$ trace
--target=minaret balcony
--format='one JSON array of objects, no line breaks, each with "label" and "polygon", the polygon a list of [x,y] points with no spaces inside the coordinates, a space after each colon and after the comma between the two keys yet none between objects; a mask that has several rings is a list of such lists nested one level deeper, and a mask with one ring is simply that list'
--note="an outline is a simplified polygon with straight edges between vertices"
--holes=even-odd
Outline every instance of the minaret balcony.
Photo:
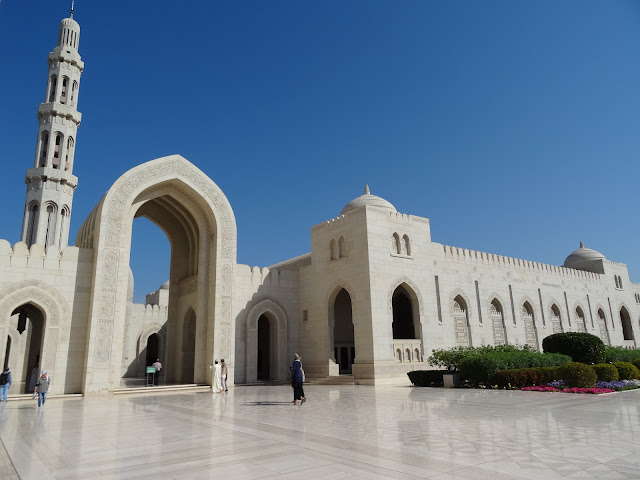
[{"label": "minaret balcony", "polygon": [[28,168],[25,181],[28,184],[39,178],[42,182],[51,181],[63,184],[67,184],[75,189],[78,182],[78,178],[68,171],[53,168],[44,167]]},{"label": "minaret balcony", "polygon": [[80,55],[74,50],[67,47],[56,47],[53,51],[49,53],[48,58],[48,65],[55,61],[64,61],[76,66],[82,72],[84,68],[84,63],[81,59]]},{"label": "minaret balcony", "polygon": [[40,104],[38,111],[38,119],[39,119],[47,115],[58,116],[66,118],[73,121],[77,125],[81,123],[82,114],[76,110],[74,106],[53,102]]}]

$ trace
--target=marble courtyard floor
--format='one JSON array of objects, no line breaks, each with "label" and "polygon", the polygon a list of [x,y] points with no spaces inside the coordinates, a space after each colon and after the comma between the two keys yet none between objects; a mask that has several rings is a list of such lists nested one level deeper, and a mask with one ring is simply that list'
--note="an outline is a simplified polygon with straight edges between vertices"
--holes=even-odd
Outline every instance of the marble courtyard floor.
[{"label": "marble courtyard floor", "polygon": [[35,401],[11,401],[0,409],[0,436],[4,449],[0,448],[0,478],[36,479],[239,479],[419,479],[487,479],[640,478],[640,394],[638,390],[603,396],[475,390],[453,390],[401,387],[327,386],[305,386],[308,401],[301,406],[292,406],[290,386],[236,387],[225,396],[202,393],[188,393],[100,398],[51,399],[39,410]]}]

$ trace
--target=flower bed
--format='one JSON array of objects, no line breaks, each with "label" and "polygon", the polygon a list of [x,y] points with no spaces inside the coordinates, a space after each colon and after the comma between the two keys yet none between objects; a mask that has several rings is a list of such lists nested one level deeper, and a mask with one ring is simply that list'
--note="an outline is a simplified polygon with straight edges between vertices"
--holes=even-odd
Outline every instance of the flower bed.
[{"label": "flower bed", "polygon": [[611,393],[615,390],[608,388],[599,388],[595,387],[589,388],[581,388],[575,387],[562,389],[547,385],[548,386],[542,386],[524,387],[520,390],[525,391],[554,392],[565,393],[592,394],[598,394]]},{"label": "flower bed", "polygon": [[616,391],[630,390],[640,388],[640,381],[636,380],[620,380],[616,381],[608,381],[610,382],[602,381],[596,382],[595,386],[598,388],[603,388],[612,389]]}]

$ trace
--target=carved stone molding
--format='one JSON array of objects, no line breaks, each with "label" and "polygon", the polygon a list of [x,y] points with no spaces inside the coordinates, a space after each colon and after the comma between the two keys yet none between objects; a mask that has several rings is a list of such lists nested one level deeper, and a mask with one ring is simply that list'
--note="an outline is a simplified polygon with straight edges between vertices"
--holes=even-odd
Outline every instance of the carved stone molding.
[{"label": "carved stone molding", "polygon": [[466,304],[467,312],[467,318],[472,318],[472,310],[471,303],[468,296],[464,292],[461,288],[456,288],[450,295],[449,301],[450,313],[453,318],[454,314],[454,310],[453,306],[455,298],[459,296],[463,298]]},{"label": "carved stone molding", "polygon": [[388,312],[393,312],[393,295],[398,287],[404,284],[409,287],[410,293],[414,294],[417,300],[418,304],[418,311],[422,317],[424,313],[424,305],[422,300],[422,296],[417,286],[408,278],[403,276],[392,283],[387,295],[387,304]]}]

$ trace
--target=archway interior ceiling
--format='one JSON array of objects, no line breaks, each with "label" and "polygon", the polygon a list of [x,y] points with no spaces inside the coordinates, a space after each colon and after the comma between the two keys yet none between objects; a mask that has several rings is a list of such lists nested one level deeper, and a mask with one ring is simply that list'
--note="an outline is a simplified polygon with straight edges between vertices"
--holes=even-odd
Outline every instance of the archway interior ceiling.
[{"label": "archway interior ceiling", "polygon": [[183,203],[168,195],[164,195],[147,201],[140,206],[135,213],[134,218],[143,217],[148,219],[160,228],[167,236],[171,245],[172,267],[171,275],[174,279],[183,280],[197,274],[198,268],[199,234],[200,228],[194,216]]}]

